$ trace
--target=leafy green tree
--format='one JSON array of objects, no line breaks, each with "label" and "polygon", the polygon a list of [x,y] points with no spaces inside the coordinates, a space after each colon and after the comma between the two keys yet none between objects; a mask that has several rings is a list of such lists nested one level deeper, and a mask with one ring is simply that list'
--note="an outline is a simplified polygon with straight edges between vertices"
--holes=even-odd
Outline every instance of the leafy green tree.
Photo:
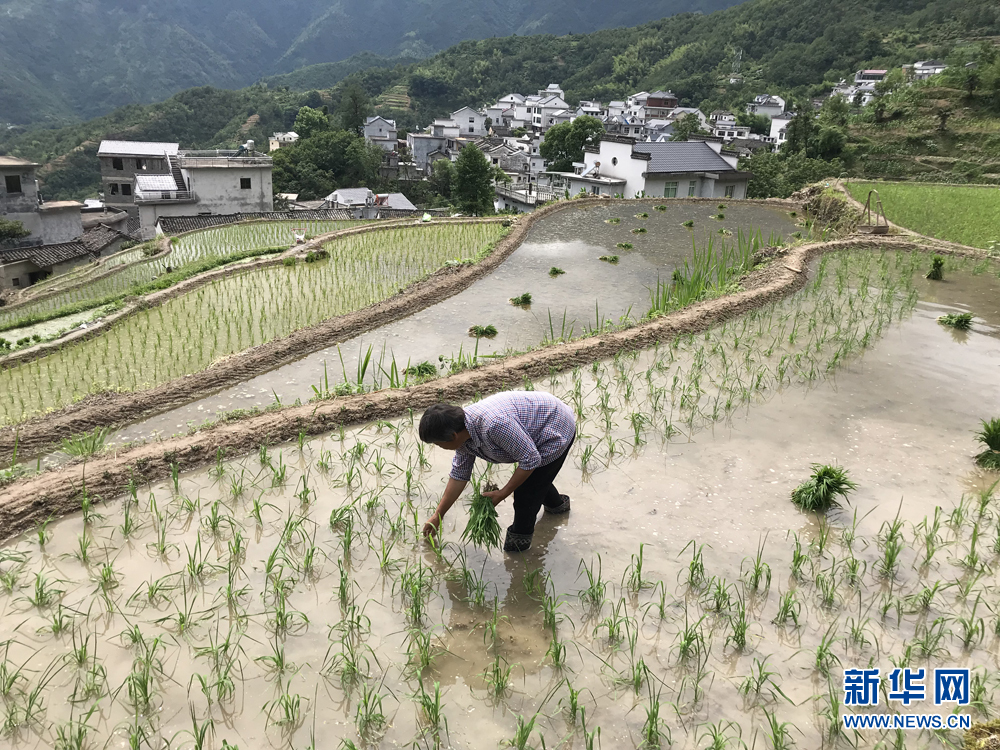
[{"label": "leafy green tree", "polygon": [[354,186],[365,186],[377,190],[382,181],[380,170],[385,153],[379,145],[368,142],[362,137],[358,137],[348,146],[346,154],[347,164],[347,172],[345,176]]},{"label": "leafy green tree", "polygon": [[5,241],[21,239],[30,235],[30,231],[24,228],[23,224],[19,221],[15,221],[0,219],[0,243]]},{"label": "leafy green tree", "polygon": [[786,141],[782,149],[793,153],[806,152],[815,133],[815,115],[810,105],[797,105],[795,115],[786,127]]},{"label": "leafy green tree", "polygon": [[826,99],[820,111],[820,121],[824,124],[840,127],[846,127],[848,123],[848,119],[850,115],[850,104],[842,94],[837,94]]},{"label": "leafy green tree", "polygon": [[453,194],[459,207],[463,213],[474,215],[487,215],[493,213],[494,203],[493,171],[492,166],[480,149],[470,144],[462,149],[455,164],[455,174]]},{"label": "leafy green tree", "polygon": [[585,115],[576,118],[572,123],[562,123],[551,128],[545,133],[545,137],[539,148],[539,153],[548,162],[548,169],[555,171],[571,171],[573,162],[583,161],[583,150],[585,146],[598,143],[605,130],[602,122],[594,117]]},{"label": "leafy green tree", "polygon": [[749,127],[751,133],[763,135],[768,135],[770,132],[771,121],[767,115],[748,113],[744,111],[738,113],[736,117],[737,124],[744,127]]},{"label": "leafy green tree", "polygon": [[273,179],[275,192],[298,193],[302,199],[309,200],[321,199],[337,188],[353,186],[361,179],[364,166],[357,165],[358,151],[351,148],[359,141],[364,142],[357,135],[343,131],[328,130],[316,134],[311,137],[283,147],[273,154]]},{"label": "leafy green tree", "polygon": [[806,185],[839,174],[843,165],[837,160],[832,161],[810,158],[802,151],[773,153],[765,151],[759,151],[741,162],[741,168],[750,171],[753,175],[748,186],[748,198],[780,197],[785,198]]},{"label": "leafy green tree", "polygon": [[371,111],[371,106],[368,96],[360,86],[352,83],[345,88],[341,97],[339,111],[342,126],[345,130],[358,135],[362,135],[365,122]]},{"label": "leafy green tree", "polygon": [[294,131],[303,139],[307,139],[312,137],[316,134],[330,129],[330,123],[328,117],[322,110],[313,108],[308,106],[303,106],[299,110],[294,123]]},{"label": "leafy green tree", "polygon": [[671,141],[687,141],[689,136],[693,134],[708,134],[707,130],[703,129],[700,118],[694,113],[688,113],[676,120],[673,126],[673,132],[671,136]]},{"label": "leafy green tree", "polygon": [[432,166],[432,172],[429,178],[429,183],[434,192],[446,199],[451,199],[456,173],[455,167],[449,159],[442,158],[435,161]]}]

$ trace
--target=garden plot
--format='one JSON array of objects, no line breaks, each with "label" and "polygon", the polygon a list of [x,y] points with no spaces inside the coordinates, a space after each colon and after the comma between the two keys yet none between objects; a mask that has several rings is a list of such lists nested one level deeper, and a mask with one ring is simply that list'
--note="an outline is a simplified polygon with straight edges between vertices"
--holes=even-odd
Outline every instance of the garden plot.
[{"label": "garden plot", "polygon": [[112,275],[6,312],[0,310],[0,327],[9,327],[22,320],[47,315],[64,308],[85,306],[126,294],[164,274],[168,267],[175,270],[189,264],[210,259],[252,252],[272,247],[284,249],[294,245],[293,229],[303,228],[309,236],[331,232],[362,224],[355,221],[312,221],[298,222],[285,221],[241,224],[191,233],[178,238],[172,243],[172,253],[150,262],[137,258],[125,269]]},{"label": "garden plot", "polygon": [[[126,442],[159,434],[174,434],[228,410],[268,406],[277,398],[284,404],[308,400],[331,383],[355,379],[359,364],[372,352],[366,382],[387,381],[382,369],[390,370],[394,360],[399,370],[427,361],[445,375],[453,363],[515,351],[640,319],[649,309],[658,281],[666,282],[692,258],[694,245],[734,246],[752,233],[763,244],[792,236],[798,229],[785,211],[757,205],[731,205],[722,221],[710,217],[719,211],[716,204],[667,202],[663,211],[656,210],[657,203],[631,202],[625,205],[563,210],[533,225],[522,245],[497,269],[462,292],[416,313],[335,346],[324,348],[297,361],[121,431],[114,440]],[[477,337],[469,335],[472,326],[496,327],[496,335]],[[599,260],[600,255],[618,252],[621,260],[613,268]],[[531,305],[513,306],[509,300],[526,292],[532,295]],[[633,250],[616,249],[617,242],[632,242]],[[649,228],[643,235],[632,235],[631,228]],[[688,220],[698,220],[693,230],[682,226]],[[635,219],[635,213],[648,213],[648,219]],[[553,266],[565,273],[551,277]]]},{"label": "garden plot", "polygon": [[99,337],[71,345],[35,361],[0,372],[0,422],[11,423],[43,411],[58,408],[93,393],[110,390],[139,391],[206,368],[220,358],[275,339],[321,321],[380,301],[446,264],[486,251],[507,231],[498,224],[463,224],[394,229],[348,236],[327,244],[329,260],[278,266],[226,277],[120,321]]},{"label": "garden plot", "polygon": [[[954,274],[934,305],[918,304],[926,256],[852,253],[822,258],[810,286],[786,300],[709,331],[531,384],[562,396],[578,414],[579,437],[558,485],[574,499],[570,516],[540,518],[531,552],[516,558],[462,544],[465,515],[458,506],[446,519],[442,546],[434,548],[418,539],[418,531],[443,489],[450,454],[416,442],[416,414],[289,445],[262,446],[257,454],[150,486],[132,486],[122,499],[53,523],[2,550],[5,731],[23,747],[52,747],[63,737],[84,735],[95,744],[202,747],[409,746],[622,747],[818,747],[842,742],[867,747],[947,747],[960,739],[949,732],[839,734],[843,667],[970,666],[974,672],[968,713],[980,719],[995,705],[997,593],[992,576],[998,542],[996,476],[974,470],[972,430],[1000,410],[995,378],[1000,313],[977,309],[999,291],[994,277]],[[815,462],[842,464],[859,488],[826,515],[797,511],[789,496]],[[961,342],[936,319],[965,300],[971,287],[977,318]]]}]

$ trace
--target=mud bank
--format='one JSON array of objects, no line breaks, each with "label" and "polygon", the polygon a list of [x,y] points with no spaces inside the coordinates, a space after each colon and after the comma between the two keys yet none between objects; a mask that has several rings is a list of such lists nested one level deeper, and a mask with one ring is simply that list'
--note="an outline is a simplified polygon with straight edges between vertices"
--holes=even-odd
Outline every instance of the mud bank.
[{"label": "mud bank", "polygon": [[[92,497],[112,498],[130,479],[145,483],[168,476],[173,464],[185,471],[214,461],[219,451],[231,457],[266,443],[275,443],[348,425],[398,416],[442,400],[460,401],[522,383],[523,381],[608,357],[621,350],[642,348],[681,335],[699,332],[785,296],[801,288],[807,281],[806,264],[821,253],[839,250],[889,248],[913,252],[924,247],[904,237],[853,237],[831,242],[807,244],[787,250],[743,280],[746,291],[702,303],[629,329],[553,346],[473,370],[399,390],[388,390],[290,407],[215,426],[196,433],[136,447],[82,463],[73,464],[0,488],[0,527],[3,537],[14,535],[51,516],[78,510],[82,488]],[[499,248],[490,259],[476,267],[448,271],[425,280],[393,300],[321,326],[336,335],[336,325],[377,325],[400,314],[399,310],[428,296],[438,299],[462,279],[454,279],[461,273],[483,275],[502,260],[504,252]],[[90,419],[126,422],[122,409],[162,409],[169,405],[148,394],[129,394],[117,402],[89,403]],[[58,420],[66,432],[78,432],[95,424],[79,422],[84,416],[57,415],[49,423]],[[521,241],[529,226],[526,220],[504,242],[508,253]],[[52,441],[53,432],[35,437],[36,445]],[[234,366],[255,353],[251,352],[232,358]],[[211,375],[211,370],[183,380],[188,381]],[[248,372],[258,371],[260,364],[247,364]]]}]

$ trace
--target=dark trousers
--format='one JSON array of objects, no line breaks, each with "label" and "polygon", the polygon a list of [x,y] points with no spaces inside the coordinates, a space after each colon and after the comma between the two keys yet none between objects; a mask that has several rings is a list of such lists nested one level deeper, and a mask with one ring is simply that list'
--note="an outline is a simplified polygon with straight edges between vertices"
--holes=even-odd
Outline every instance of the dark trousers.
[{"label": "dark trousers", "polygon": [[560,495],[553,483],[563,465],[576,437],[554,461],[534,470],[524,483],[514,491],[514,519],[511,529],[514,533],[529,535],[533,533],[536,519],[539,511],[543,505],[554,507],[561,504]]}]

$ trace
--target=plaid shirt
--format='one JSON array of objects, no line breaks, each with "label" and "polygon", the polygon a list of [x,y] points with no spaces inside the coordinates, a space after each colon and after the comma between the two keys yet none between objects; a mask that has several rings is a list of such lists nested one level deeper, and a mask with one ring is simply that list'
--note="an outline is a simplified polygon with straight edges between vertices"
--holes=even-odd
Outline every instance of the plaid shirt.
[{"label": "plaid shirt", "polygon": [[456,451],[450,476],[458,481],[469,481],[476,458],[482,458],[492,463],[517,463],[520,469],[532,470],[550,463],[560,456],[573,439],[576,431],[575,419],[570,407],[549,393],[529,391],[509,391],[494,395],[464,408],[466,428],[471,438]]}]

